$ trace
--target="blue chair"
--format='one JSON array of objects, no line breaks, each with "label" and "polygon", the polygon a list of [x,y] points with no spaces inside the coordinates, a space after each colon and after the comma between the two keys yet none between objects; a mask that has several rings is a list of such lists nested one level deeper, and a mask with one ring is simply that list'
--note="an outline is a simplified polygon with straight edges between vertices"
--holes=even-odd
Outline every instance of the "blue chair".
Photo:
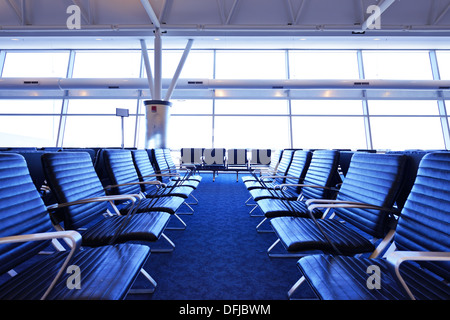
[{"label": "blue chair", "polygon": [[[327,252],[338,252],[348,255],[375,251],[374,239],[387,239],[392,235],[390,225],[394,219],[393,212],[397,212],[394,205],[404,178],[406,157],[401,155],[391,155],[368,153],[356,153],[352,158],[350,166],[344,181],[335,200],[323,199],[310,199],[305,202],[296,202],[302,204],[302,207],[295,208],[289,216],[277,217],[269,220],[278,238],[267,252],[272,256],[271,251],[278,243],[282,243],[287,251],[296,253],[314,250],[319,250]],[[321,212],[323,208],[332,209],[332,212]],[[328,219],[315,219],[318,214]],[[320,230],[324,230],[328,236],[324,236]]]},{"label": "blue chair", "polygon": [[[111,195],[107,196],[95,170],[89,154],[84,152],[60,152],[58,153],[47,153],[42,156],[42,166],[49,186],[56,198],[57,204],[49,207],[54,226],[59,230],[76,230],[83,236],[83,245],[100,246],[107,244],[124,242],[133,240],[154,242],[162,237],[170,243],[172,248],[168,251],[173,250],[173,244],[163,233],[170,219],[170,213],[155,211],[140,214],[136,214],[140,199],[136,194]],[[125,210],[120,210],[114,202],[127,201],[132,204]]]},{"label": "blue chair", "polygon": [[[94,248],[87,247],[81,248],[82,238],[77,231],[57,231],[53,228],[46,208],[30,177],[26,162],[22,156],[15,154],[0,154],[0,232],[0,274],[7,277],[6,273],[17,268],[26,266],[24,270],[17,269],[18,273],[0,285],[0,300],[7,300],[95,300],[117,300],[125,298],[150,255],[150,248],[145,245],[127,243],[103,246]],[[69,266],[76,266],[81,274],[81,285],[72,290],[67,284],[72,283],[70,278],[74,275]],[[43,250],[48,250],[51,244],[58,250],[48,255],[38,255]],[[58,240],[70,242],[70,248],[66,250]]]},{"label": "blue chair", "polygon": [[449,214],[450,202],[450,152],[426,154],[420,163],[416,180],[401,212],[396,229],[392,247],[384,257],[371,258],[363,257],[352,257],[337,255],[312,255],[300,259],[297,264],[303,276],[288,292],[289,297],[293,296],[298,287],[306,280],[320,299],[329,300],[407,300],[411,299],[428,300],[450,300],[450,290],[448,285],[450,278],[450,218]]}]

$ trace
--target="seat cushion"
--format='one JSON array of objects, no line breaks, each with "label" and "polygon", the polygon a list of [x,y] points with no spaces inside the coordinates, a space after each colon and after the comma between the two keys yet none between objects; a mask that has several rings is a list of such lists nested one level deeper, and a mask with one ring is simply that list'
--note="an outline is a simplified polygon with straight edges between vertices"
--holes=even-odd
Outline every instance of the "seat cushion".
[{"label": "seat cushion", "polygon": [[272,190],[256,188],[256,189],[249,190],[252,197],[253,197],[254,201],[258,201],[264,199],[270,198],[271,199],[281,199],[296,200],[299,195],[298,193],[297,193],[293,190],[289,189],[281,191],[282,190]]},{"label": "seat cushion", "polygon": [[[358,258],[342,256],[322,255],[311,255],[300,259],[297,264],[305,278],[320,298],[326,300],[399,300],[410,299],[406,292],[397,280],[392,268],[385,259],[380,259]],[[411,263],[404,262],[401,267],[401,275],[413,293],[416,299],[425,300],[450,299],[450,291],[448,285],[431,276]],[[367,283],[369,278],[374,272],[368,272],[368,266],[377,265],[380,269],[380,283],[379,288],[368,289]]]},{"label": "seat cushion", "polygon": [[[68,264],[78,266],[81,274],[81,289],[69,289],[66,283],[72,283],[69,277],[73,274],[64,272],[54,288],[48,296],[48,300],[117,300],[124,299],[131,286],[148,258],[150,250],[148,246],[133,244],[123,244],[112,246],[105,246],[94,248],[85,248],[79,251]],[[62,263],[69,253],[65,251],[45,256],[27,269],[10,279],[0,286],[0,300],[33,300],[40,299],[54,278]]]},{"label": "seat cushion", "polygon": [[[138,210],[136,211],[140,213],[145,212],[152,212],[157,211],[166,212],[172,214],[174,214],[183,203],[184,199],[183,198],[174,196],[175,197],[160,197],[155,199],[151,198],[142,199],[138,205]],[[120,205],[119,208],[120,212],[124,214],[132,207],[132,202],[127,202]]]},{"label": "seat cushion", "polygon": [[[286,216],[293,216],[306,218],[310,218],[307,207],[305,203],[301,201],[290,200],[272,199],[264,199],[257,201],[257,203],[261,210],[267,218],[281,217]],[[313,212],[315,218],[319,218],[324,214],[318,209],[314,209]]]},{"label": "seat cushion", "polygon": [[[334,249],[320,231],[312,219],[293,217],[281,217],[270,220],[273,228],[286,249],[291,252],[314,250],[320,250],[325,252],[336,253]],[[353,255],[358,253],[371,252],[375,250],[374,245],[367,239],[353,229],[348,227],[340,221],[332,219],[318,219],[317,222],[341,254],[348,255]]]},{"label": "seat cushion", "polygon": [[136,214],[129,218],[126,216],[109,216],[97,222],[97,223],[83,231],[79,231],[82,236],[83,245],[90,246],[99,246],[109,244],[114,238],[114,243],[118,243],[135,240],[138,241],[157,241],[167,225],[170,218],[170,214],[165,212],[152,212],[150,213]]}]

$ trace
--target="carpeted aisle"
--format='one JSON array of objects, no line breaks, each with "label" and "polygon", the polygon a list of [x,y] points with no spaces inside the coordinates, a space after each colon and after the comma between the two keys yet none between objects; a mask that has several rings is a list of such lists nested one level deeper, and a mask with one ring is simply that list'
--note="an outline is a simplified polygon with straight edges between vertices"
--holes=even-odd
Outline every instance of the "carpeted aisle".
[{"label": "carpeted aisle", "polygon": [[[203,180],[194,194],[199,201],[198,205],[192,206],[196,212],[192,215],[179,215],[187,224],[186,230],[166,230],[166,235],[177,245],[173,253],[153,253],[145,268],[158,283],[155,293],[148,295],[130,295],[128,299],[182,300],[286,300],[289,288],[298,280],[300,273],[296,266],[296,259],[275,259],[267,257],[266,250],[277,239],[273,233],[257,233],[255,227],[262,218],[250,217],[249,212],[251,207],[243,205],[249,194],[241,180],[237,182],[234,174],[221,174],[212,182],[212,174],[202,173]],[[300,292],[300,296],[307,298],[314,297],[306,284],[304,292]],[[144,287],[144,281],[140,277],[135,286]],[[170,222],[170,226],[180,226],[174,217]],[[182,213],[188,210],[184,207]]]}]

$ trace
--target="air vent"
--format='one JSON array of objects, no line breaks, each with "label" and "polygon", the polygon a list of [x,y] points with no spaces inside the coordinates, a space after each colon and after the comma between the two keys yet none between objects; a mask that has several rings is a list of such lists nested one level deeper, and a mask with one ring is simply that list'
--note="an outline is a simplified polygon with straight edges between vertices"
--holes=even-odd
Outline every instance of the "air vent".
[{"label": "air vent", "polygon": [[117,86],[108,86],[109,89],[118,89],[121,87]]},{"label": "air vent", "polygon": [[354,82],[354,85],[370,85],[370,83],[368,82]]},{"label": "air vent", "polygon": [[203,84],[203,81],[188,81],[188,84],[193,84],[193,85],[197,84],[201,84],[199,85]]},{"label": "air vent", "polygon": [[24,81],[23,83],[27,85],[35,85],[39,84],[39,81]]}]

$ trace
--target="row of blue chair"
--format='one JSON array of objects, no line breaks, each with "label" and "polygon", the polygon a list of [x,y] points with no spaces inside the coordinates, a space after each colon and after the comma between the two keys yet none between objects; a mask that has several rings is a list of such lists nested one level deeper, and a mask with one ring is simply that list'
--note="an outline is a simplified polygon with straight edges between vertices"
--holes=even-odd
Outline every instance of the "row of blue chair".
[{"label": "row of blue chair", "polygon": [[[183,225],[174,229],[183,229],[187,226],[179,216],[179,209],[195,189],[198,181],[192,178],[191,170],[183,174],[175,172],[158,173],[154,170],[149,153],[157,154],[161,150],[138,150],[106,149],[101,151],[104,168],[110,184],[103,185],[90,154],[86,152],[51,152],[39,153],[41,166],[45,177],[46,186],[56,200],[55,204],[46,206],[40,193],[32,181],[24,156],[10,151],[0,153],[0,218],[2,222],[0,229],[0,274],[8,273],[15,276],[0,284],[0,299],[104,299],[109,300],[124,299],[131,289],[137,276],[142,273],[150,282],[150,288],[138,292],[153,292],[158,283],[143,268],[152,252],[172,252],[176,245],[163,233],[169,227],[171,216],[178,219],[174,222]],[[82,285],[77,287],[69,273],[74,266],[82,276]],[[38,256],[39,260],[26,269],[18,273],[14,270]],[[49,246],[53,252],[42,259],[38,253]],[[165,240],[163,247],[155,245],[161,239]]]},{"label": "row of blue chair", "polygon": [[[274,233],[277,238],[267,251],[270,257],[298,257],[297,265],[302,274],[299,280],[288,290],[288,297],[292,298],[301,285],[307,282],[320,299],[334,300],[351,299],[449,299],[450,223],[449,215],[450,201],[450,152],[390,152],[385,154],[362,152],[353,152],[345,176],[336,175],[340,152],[329,150],[306,151],[302,150],[284,150],[275,174],[268,176],[251,175],[242,179],[255,203],[245,203],[254,206],[253,211],[259,208],[265,221],[270,220],[271,229],[265,231]],[[281,242],[284,253],[273,253]],[[341,177],[342,183],[335,179]]]}]

